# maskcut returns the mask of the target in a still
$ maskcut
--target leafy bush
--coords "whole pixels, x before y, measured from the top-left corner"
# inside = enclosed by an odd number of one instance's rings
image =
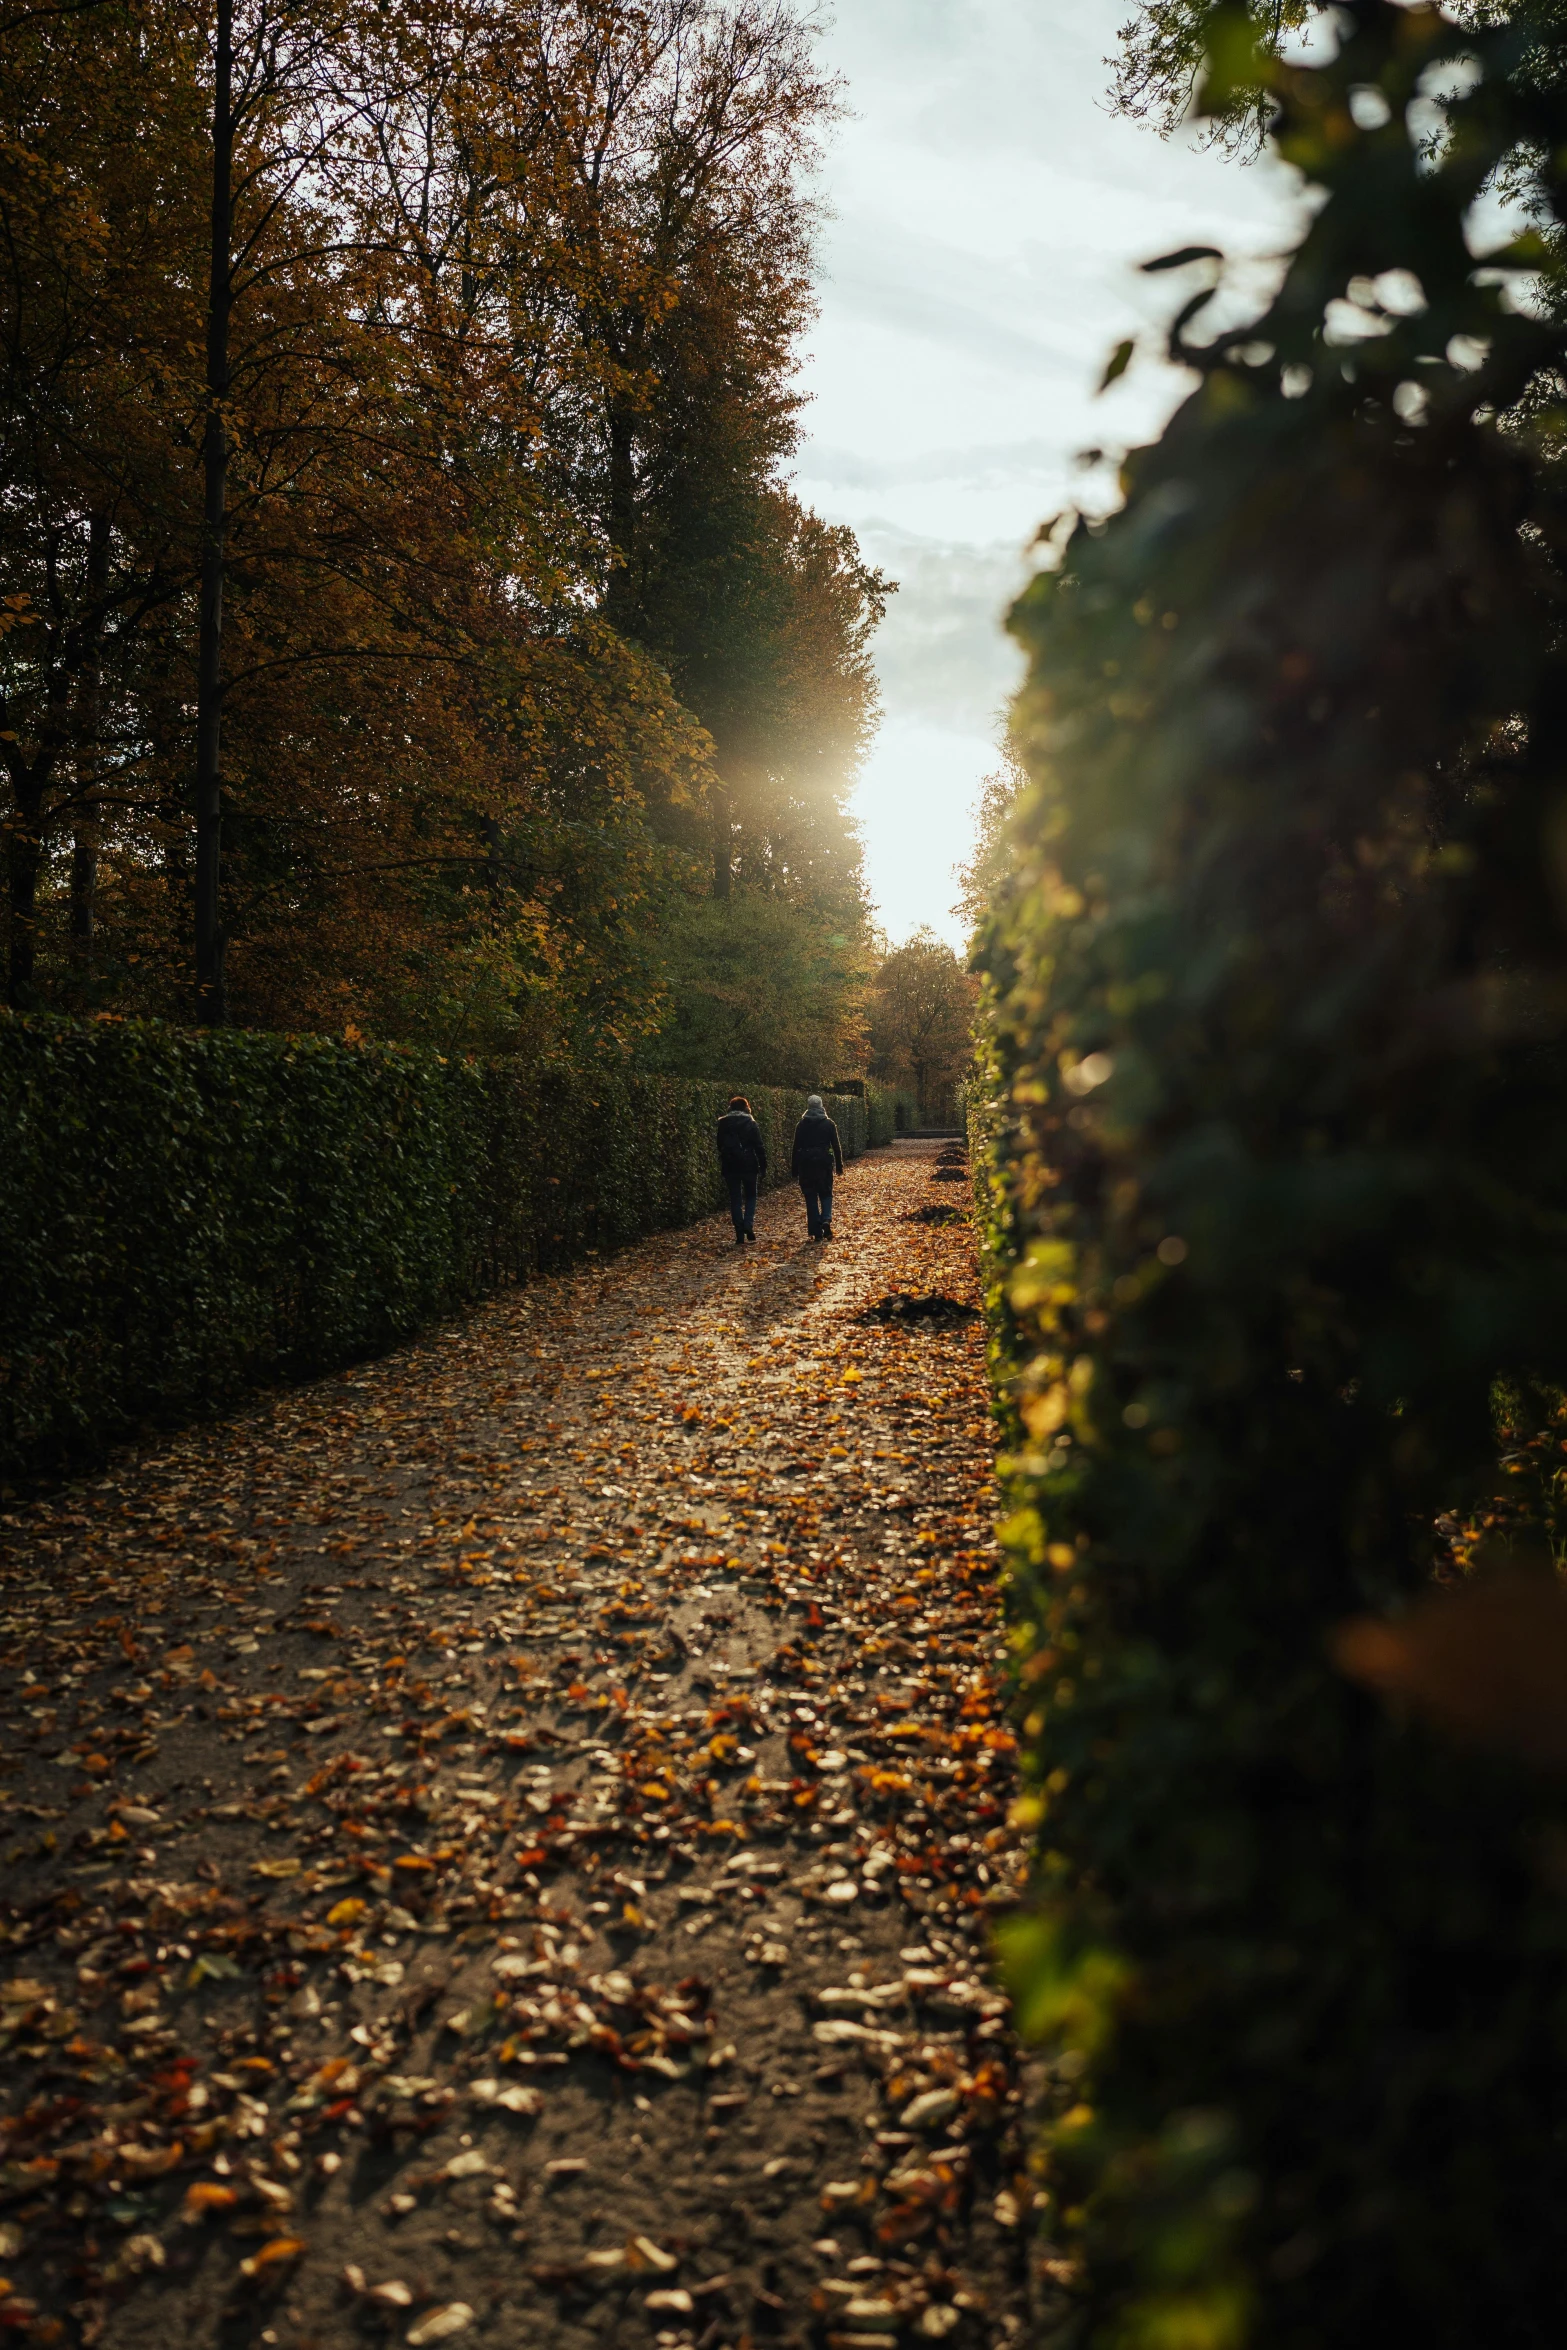
[[[142,1421],[197,1411],[259,1379],[309,1374],[403,1338],[425,1320],[499,1284],[712,1212],[724,1202],[712,1134],[730,1089],[636,1074],[598,1074],[580,1084],[416,1050],[256,1033],[188,1033],[150,1023],[0,1016],[0,1129],[7,1141],[0,1209],[0,1473],[35,1472],[93,1452]],[[751,1097],[768,1144],[771,1182],[785,1181],[800,1096],[765,1090]],[[832,1097],[846,1154],[866,1147],[866,1105]]]
[[[1267,316],[1178,351],[1201,379],[1158,443],[1128,461],[1124,511],[1075,535],[1014,617],[1032,664],[1015,723],[1033,781],[1013,830],[1016,872],[985,943],[995,1104],[981,1113],[995,1339],[1009,1428],[1016,1638],[1038,1848],[1036,1897],[1008,1941],[1024,2024],[1073,2057],[1045,2156],[1053,2226],[1087,2257],[1089,2284],[1062,2337],[1137,2350],[1536,2344],[1567,2305],[1567,1928],[1560,1791],[1499,1755],[1461,1751],[1350,1685],[1330,1661],[1336,1625],[1398,1610],[1431,1582],[1436,1514],[1471,1502],[1493,1477],[1492,1379],[1562,1376],[1567,1348],[1567,1097],[1564,1034],[1561,326],[1500,286],[1547,255],[1537,235],[1477,269],[1464,224],[1491,173],[1536,159],[1543,209],[1562,217],[1567,104],[1528,74],[1511,35],[1463,32],[1434,13],[1366,4],[1331,65],[1271,70],[1282,151],[1324,194]],[[1431,119],[1442,77],[1468,94]]]

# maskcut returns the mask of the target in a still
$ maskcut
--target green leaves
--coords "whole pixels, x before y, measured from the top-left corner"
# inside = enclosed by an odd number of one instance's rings
[[[1120,1954],[1103,1948],[1070,1949],[1060,1919],[1038,1912],[1007,1921],[997,1928],[995,1940],[1001,1976],[1013,2000],[1018,2034],[1025,2040],[1093,2054],[1107,2042],[1114,2028],[1116,2002],[1129,1981],[1129,1970]]]
[[[1013,616],[1031,663],[1012,729],[1031,773],[982,955],[993,1011],[980,1198],[1004,1427],[1019,1696],[1038,1846],[1036,1906],[1007,1949],[1021,2013],[1078,2072],[1092,2123],[1048,2156],[1082,2222],[1092,2281],[1086,2340],[1371,2343],[1390,2312],[1444,2350],[1479,2336],[1521,2346],[1567,2292],[1551,2215],[1567,2186],[1554,2122],[1567,2086],[1552,2020],[1567,1939],[1559,1898],[1518,1855],[1562,1831],[1560,1796],[1507,1749],[1479,1759],[1383,1710],[1332,1666],[1338,1626],[1418,1622],[1445,1511],[1463,1519],[1494,1490],[1493,1377],[1562,1379],[1566,1341],[1567,943],[1543,859],[1567,747],[1559,706],[1567,541],[1556,421],[1563,328],[1503,298],[1497,278],[1560,251],[1561,188],[1541,182],[1535,234],[1478,263],[1464,233],[1475,190],[1506,156],[1567,149],[1567,93],[1513,81],[1516,46],[1423,12],[1367,6],[1327,66],[1267,65],[1282,145],[1322,197],[1266,313],[1180,350],[1200,380],[1157,444],[1129,457],[1121,512],[1071,541]],[[1416,144],[1421,73],[1462,44],[1480,68],[1437,142]],[[1188,246],[1155,265],[1216,276],[1211,249]]]
[[[11,1145],[0,1201],[0,1477],[28,1475],[90,1455],[147,1419],[180,1418],[212,1408],[259,1380],[306,1376],[398,1342],[427,1320],[499,1285],[715,1211],[723,1200],[712,1136],[729,1088],[598,1068],[590,1080],[384,1045],[230,1031],[195,1035],[151,1023],[0,1016],[0,1125]],[[785,1179],[800,1094],[753,1090],[774,1180]],[[831,1097],[846,1154],[866,1148],[869,1109],[884,1129],[888,1103]]]

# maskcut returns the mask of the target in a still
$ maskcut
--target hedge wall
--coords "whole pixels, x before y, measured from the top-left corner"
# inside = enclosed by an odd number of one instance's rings
[[[1014,830],[1015,868],[985,945],[995,1058],[984,1193],[1014,1509],[1006,1527],[1036,1878],[1006,1945],[1022,2023],[1059,2059],[1060,2103],[1043,2152],[1046,2227],[1087,2269],[1041,2337],[1108,2350],[1528,2350],[1558,2337],[1567,2305],[1567,1805],[1561,1783],[1494,1749],[1395,1713],[1334,1666],[1347,1619],[1407,1619],[1444,1568],[1436,1521],[1494,1490],[1493,1380],[1567,1373],[1567,487],[1564,311],[1506,283],[1564,250],[1567,92],[1514,37],[1367,0],[1335,12],[1335,60],[1275,72],[1281,150],[1323,197],[1266,316],[1176,339],[1197,384],[1158,442],[1127,460],[1122,511],[1075,534],[1014,615],[1031,667],[1014,726],[1034,781]],[[1540,171],[1538,232],[1478,267],[1466,240],[1478,196],[1500,168]],[[1543,1555],[1534,1589],[1560,1621],[1560,1581]],[[1430,91],[1465,91],[1435,136]]]
[[[868,1079],[864,1086],[863,1106],[866,1120],[867,1147],[880,1148],[891,1143],[895,1135],[914,1123],[912,1097],[895,1088]]]
[[[0,1474],[36,1473],[91,1454],[142,1422],[198,1411],[258,1380],[314,1373],[405,1337],[426,1319],[501,1283],[707,1215],[725,1204],[711,1135],[730,1088],[623,1073],[578,1084],[412,1050],[270,1034],[185,1032],[150,1023],[0,1016]],[[752,1088],[775,1182],[787,1179],[789,1145],[804,1096]],[[867,1104],[852,1096],[830,1099],[847,1155],[867,1147]]]
[[[901,1088],[868,1079],[852,1081],[842,1097],[861,1100],[864,1109],[867,1148],[879,1148],[890,1144],[896,1135],[912,1128],[918,1124],[917,1103],[913,1094]]]

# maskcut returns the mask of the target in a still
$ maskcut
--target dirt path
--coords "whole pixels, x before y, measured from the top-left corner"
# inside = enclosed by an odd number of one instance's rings
[[[842,1186],[836,1243],[807,1247],[797,1194],[767,1198],[754,1251],[713,1222],[503,1298],[426,1342],[119,1461],[110,1475],[0,1516],[5,2103],[0,2318],[37,2343],[314,2345],[456,2339],[498,2345],[1012,2343],[1031,2316],[1017,2071],[1004,2006],[984,1975],[987,1922],[1009,1886],[1012,1744],[999,1717],[989,1454],[979,1322],[863,1318],[896,1291],[977,1302],[967,1225],[924,1220],[967,1194],[908,1148],[859,1162]]]

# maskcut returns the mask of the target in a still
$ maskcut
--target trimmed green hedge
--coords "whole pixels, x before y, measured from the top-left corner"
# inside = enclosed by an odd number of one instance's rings
[[[863,1106],[866,1121],[867,1147],[875,1148],[889,1145],[898,1129],[897,1118],[898,1098],[895,1091],[872,1081],[866,1081]]]
[[[197,1412],[259,1380],[312,1374],[404,1338],[427,1319],[507,1281],[710,1214],[725,1204],[712,1135],[730,1088],[619,1072],[579,1083],[414,1050],[272,1034],[183,1032],[152,1023],[0,1016],[0,1475],[35,1474],[93,1454],[142,1423]],[[802,1096],[760,1088],[749,1095],[767,1141],[772,1182],[784,1181]],[[853,1096],[830,1097],[847,1156],[867,1147],[867,1105]]]
[[[867,1149],[889,1146],[896,1135],[917,1124],[917,1109],[913,1096],[902,1089],[867,1079],[863,1086],[863,1107],[865,1115]]]
[[[1521,38],[1374,1],[1338,14],[1336,58],[1275,73],[1281,152],[1323,196],[1268,312],[1177,348],[1197,382],[1158,443],[1129,457],[1120,512],[1077,530],[1013,616],[1031,665],[1014,726],[1033,779],[1013,829],[1014,866],[986,940],[994,1101],[979,1117],[1013,1510],[1006,1527],[1036,1877],[1006,1946],[1020,2022],[1060,2061],[1043,2159],[1045,2221],[1087,2277],[1043,2312],[1039,2339],[1109,2350],[1531,2350],[1558,2337],[1567,2305],[1567,1804],[1560,1781],[1396,1713],[1334,1667],[1338,1626],[1408,1612],[1443,1564],[1437,1521],[1495,1491],[1492,1381],[1567,1375],[1567,893],[1563,881],[1567,555],[1563,308],[1506,298],[1496,280],[1562,253],[1567,209],[1567,89],[1544,85]],[[1465,233],[1493,173],[1538,166],[1546,234],[1477,266]],[[1428,138],[1418,102],[1431,87],[1464,90],[1445,136]],[[1252,71],[1236,13],[1218,31]]]

